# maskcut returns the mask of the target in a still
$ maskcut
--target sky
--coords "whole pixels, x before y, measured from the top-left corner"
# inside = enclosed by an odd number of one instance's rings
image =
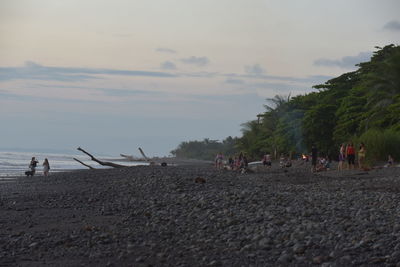
[[[400,45],[400,0],[390,0],[163,0],[1,0],[0,8],[0,149],[59,150],[73,151],[79,146],[91,152],[110,155],[128,154],[139,156],[138,146],[150,156],[166,156],[183,141],[210,139],[222,140],[229,136],[241,136],[241,124],[257,118],[257,114],[264,112],[264,104],[275,95],[292,96],[313,92],[312,86],[326,81],[343,73],[356,70],[355,64],[369,60],[376,46]]]

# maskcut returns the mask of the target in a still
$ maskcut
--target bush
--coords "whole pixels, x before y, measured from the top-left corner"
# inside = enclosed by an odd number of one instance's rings
[[[361,135],[358,139],[358,143],[362,142],[366,145],[367,153],[367,160],[369,163],[373,163],[377,161],[387,161],[388,155],[392,155],[393,158],[398,161],[400,160],[400,132],[390,129],[384,130],[384,131],[376,129],[370,129]]]

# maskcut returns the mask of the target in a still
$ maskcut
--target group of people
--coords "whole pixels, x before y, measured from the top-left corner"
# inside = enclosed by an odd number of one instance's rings
[[[227,166],[224,165],[224,158],[222,153],[218,153],[215,158],[215,167],[218,169],[222,169],[227,167],[231,170],[236,170],[238,171],[247,169],[248,165],[248,160],[246,156],[242,153],[241,153],[233,158],[229,157],[227,162]]]
[[[283,153],[280,158],[279,165],[281,168],[290,167],[292,166],[292,162],[290,157],[286,157]]]
[[[262,162],[264,167],[265,166],[269,168],[271,168],[272,164],[271,155],[268,153],[266,153],[263,157]]]
[[[338,166],[338,170],[342,170],[347,169],[351,170],[356,168],[356,158],[357,160],[358,169],[364,170],[367,169],[366,158],[367,150],[365,144],[361,142],[357,151],[351,141],[347,144],[341,144],[339,151]],[[215,160],[215,167],[218,169],[222,169],[227,167],[232,170],[240,170],[247,169],[248,165],[248,161],[245,155],[241,153],[233,158],[229,157],[226,167],[224,164],[224,158],[222,153],[217,153]],[[318,157],[318,151],[315,145],[312,145],[311,156],[312,172],[325,171],[331,169],[331,159],[328,157]],[[270,168],[272,164],[271,154],[265,153],[262,159],[263,166]],[[280,167],[291,167],[292,165],[290,158],[287,158],[282,154],[280,158]],[[384,166],[389,167],[393,165],[394,161],[393,157],[389,154],[387,164]],[[302,158],[307,163],[309,159],[309,155],[303,153]]]
[[[349,142],[351,143],[345,144],[341,144],[339,151],[339,159],[338,170],[342,170],[346,168],[349,169],[355,169],[356,150],[355,149],[353,143]],[[363,169],[366,168],[365,163],[366,152],[366,148],[365,144],[361,142],[357,153],[358,167],[359,169]],[[346,165],[347,162],[347,167]]]
[[[358,169],[363,170],[367,169],[366,160],[367,151],[366,146],[362,141],[356,151],[355,147],[351,141],[347,144],[342,143],[339,149],[338,166],[338,170],[342,170],[347,169],[351,170],[356,168],[356,158],[357,160]],[[394,162],[393,156],[388,155],[388,160],[385,166],[388,167],[392,166]],[[314,162],[313,165],[314,167]]]
[[[338,166],[338,170],[344,170],[345,168],[350,169],[355,169],[356,151],[352,142],[347,143],[349,144],[341,144],[339,151]],[[311,153],[312,163],[312,170],[313,172],[317,171],[328,170],[330,169],[330,159],[322,157],[322,158],[318,157],[318,151],[315,145],[312,145]],[[366,147],[364,143],[360,143],[358,151],[358,169],[362,169],[366,168],[365,163],[366,151]],[[347,161],[347,167],[345,164]]]
[[[37,165],[39,164],[39,161],[34,157],[33,156],[30,162],[29,167],[30,171],[26,172],[26,175],[29,176],[34,176],[36,172]],[[44,176],[48,176],[49,174],[50,169],[50,165],[48,160],[46,157],[45,159],[42,165],[43,165],[43,172]]]

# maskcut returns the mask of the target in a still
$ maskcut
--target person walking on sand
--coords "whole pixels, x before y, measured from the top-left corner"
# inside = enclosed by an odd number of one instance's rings
[[[358,153],[358,164],[359,169],[361,169],[365,168],[364,164],[365,160],[366,152],[365,144],[361,142]]]
[[[46,157],[43,163],[43,170],[44,176],[48,176],[49,174],[50,166],[49,162],[47,158]]]
[[[313,143],[311,151],[312,157],[312,167],[311,171],[314,172],[316,171],[316,168],[318,156],[318,151],[315,145]]]
[[[353,143],[349,143],[346,149],[346,153],[348,162],[348,169],[353,169],[355,165],[355,151],[353,145]]]
[[[31,176],[34,176],[38,162],[35,157],[32,157],[31,161],[29,165],[29,167],[31,171]]]
[[[339,152],[339,157],[338,170],[343,170],[344,166],[345,158],[346,158],[345,151],[345,146],[342,142]]]

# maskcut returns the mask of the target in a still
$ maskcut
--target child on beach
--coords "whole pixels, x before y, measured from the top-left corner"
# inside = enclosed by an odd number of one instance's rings
[[[280,159],[280,163],[279,163],[281,168],[284,168],[285,166],[286,159],[284,155],[282,154],[281,153]]]
[[[48,176],[50,168],[49,162],[47,158],[46,157],[43,163],[43,170],[44,176]]]
[[[394,160],[392,156],[390,155],[388,155],[388,160],[386,166],[386,167],[390,167],[394,164]]]

